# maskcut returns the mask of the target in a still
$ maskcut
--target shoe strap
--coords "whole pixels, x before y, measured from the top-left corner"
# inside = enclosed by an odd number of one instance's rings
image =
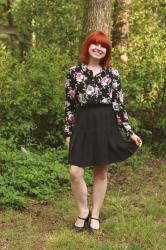
[[[98,218],[91,217],[91,219],[94,219],[100,221],[100,219]]]
[[[78,216],[78,218],[83,219],[81,220],[86,220],[88,218],[82,218]]]
[[[89,217],[91,213],[89,210],[89,213],[87,217],[85,218],[83,218],[79,216],[77,217],[83,220],[87,220]]]

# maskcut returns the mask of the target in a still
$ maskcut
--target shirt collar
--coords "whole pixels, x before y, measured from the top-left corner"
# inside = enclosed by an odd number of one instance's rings
[[[87,66],[85,63],[80,63],[81,66],[83,70],[91,71]],[[101,72],[106,71],[106,69],[103,65],[102,68]]]

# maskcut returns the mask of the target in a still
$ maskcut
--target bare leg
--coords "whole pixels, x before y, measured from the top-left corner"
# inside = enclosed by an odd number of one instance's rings
[[[79,209],[79,216],[85,218],[88,216],[89,211],[87,203],[87,187],[84,178],[84,168],[79,167],[74,165],[71,165],[70,168],[70,176],[72,191],[78,207]],[[82,227],[84,223],[84,221],[78,218],[77,219],[75,223],[76,226]]]
[[[108,165],[105,165],[101,166],[94,166],[93,169],[94,176],[93,189],[93,202],[92,217],[97,218],[99,218],[100,209],[104,200],[107,187],[107,181]],[[97,229],[99,228],[99,221],[97,220],[93,220],[92,218],[91,223],[91,227]]]

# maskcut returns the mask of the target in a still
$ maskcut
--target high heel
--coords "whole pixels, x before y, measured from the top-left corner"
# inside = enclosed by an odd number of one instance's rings
[[[91,226],[90,224],[88,230],[90,233],[94,233],[98,231],[99,231],[100,227],[99,229],[96,229],[92,227]],[[92,219],[98,220],[100,223],[100,219],[98,218],[90,217],[90,221]]]
[[[86,227],[89,221],[89,219],[91,215],[91,211],[89,209],[89,213],[87,217],[85,218],[84,218],[78,216],[78,218],[84,220],[84,225],[81,227],[77,226],[74,224],[72,229],[73,229],[74,232],[82,232]]]

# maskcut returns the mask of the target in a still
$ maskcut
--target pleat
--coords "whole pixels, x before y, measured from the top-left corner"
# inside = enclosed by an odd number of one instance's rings
[[[116,121],[116,117],[111,104],[98,104],[94,105],[85,107],[81,107],[77,110],[75,118],[75,122],[69,146],[69,156],[68,161],[70,165],[76,165],[82,167],[97,165],[99,166],[116,162],[122,161],[126,159],[132,155],[138,150],[138,146],[132,141],[128,141],[123,138],[118,128]]]

